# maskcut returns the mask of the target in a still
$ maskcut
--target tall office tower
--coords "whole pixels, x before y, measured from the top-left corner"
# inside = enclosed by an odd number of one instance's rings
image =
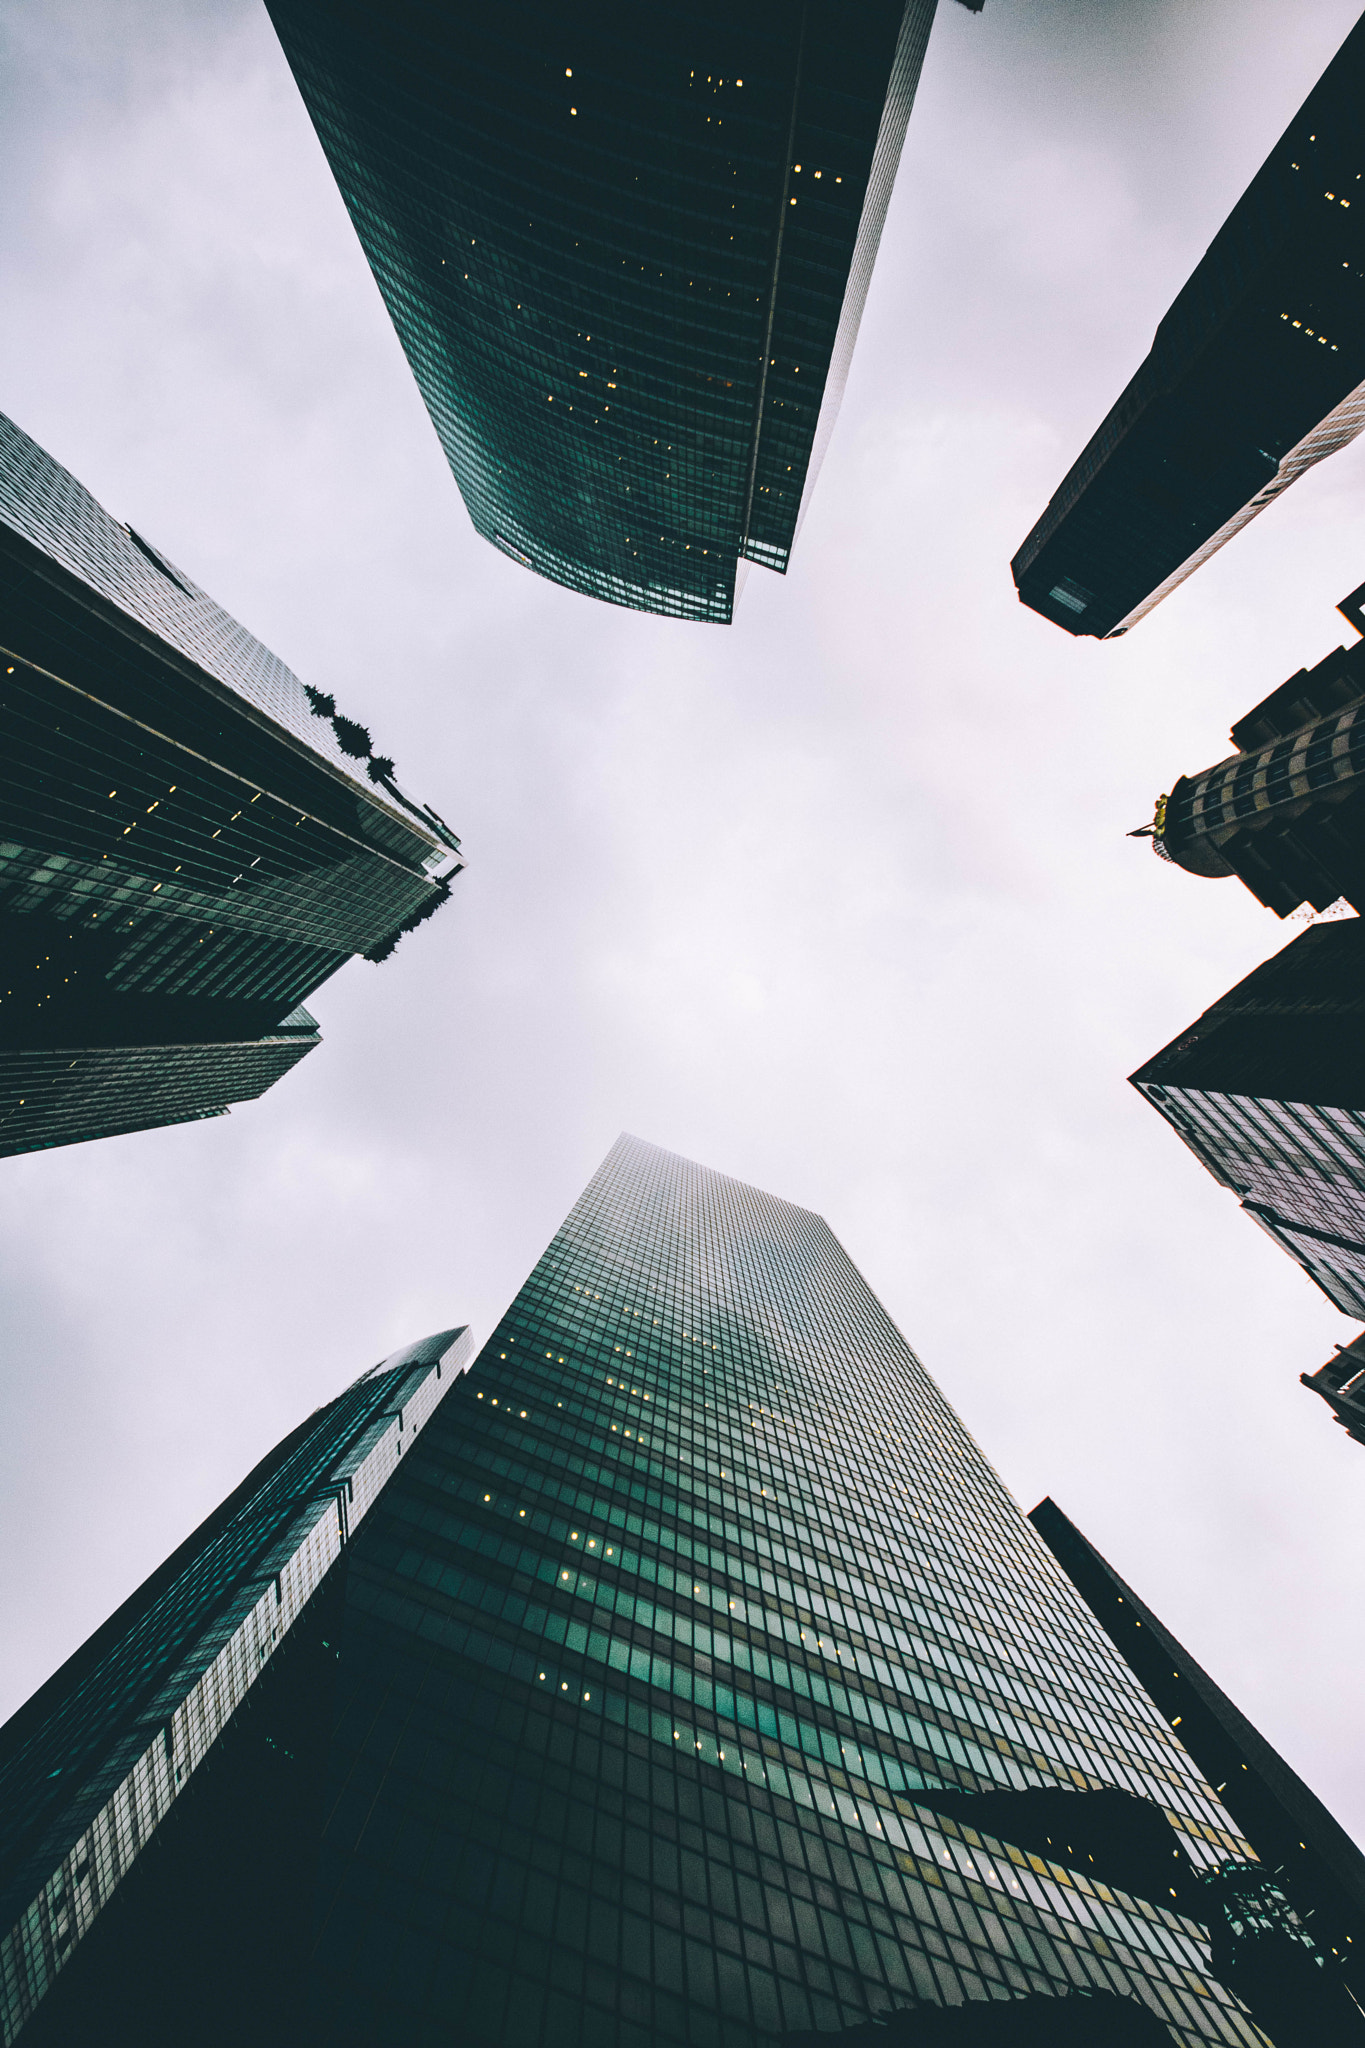
[[[1365,26],[1357,24],[1219,232],[1158,328],[1152,350],[1063,481],[1011,564],[1021,601],[1073,634],[1108,638],[1125,632],[1312,465],[1354,439],[1365,420]]]
[[[840,402],[937,0],[868,0],[854,11],[830,1],[716,0],[640,8],[606,0],[571,7],[516,0],[492,10],[449,0],[266,0],[274,23],[477,531],[512,559],[569,588],[628,607],[704,621],[729,622],[742,563],[785,571]]]
[[[1226,1883],[1222,1921],[1211,1927],[1230,1981],[1278,2041],[1277,2022],[1320,2004],[1329,2029],[1332,2007],[1342,2010],[1340,1988],[1350,1984],[1365,1994],[1365,1857],[1324,1806],[1053,1501],[1045,1498],[1028,1517],[1140,1683],[1171,1723],[1180,1727],[1182,1743],[1271,1869],[1286,1903],[1292,1899],[1303,1925],[1312,1929],[1324,1964],[1315,1967],[1301,1943],[1297,1957],[1280,1942],[1259,1938],[1243,1944],[1229,1943],[1230,1919],[1247,1906],[1237,1882]]]
[[[1193,778],[1182,776],[1159,802],[1150,834],[1157,854],[1196,875],[1218,878],[1236,874],[1260,901],[1283,918],[1305,901],[1322,911],[1342,896],[1359,910],[1365,908],[1365,676],[1364,639],[1291,676],[1231,729],[1236,754]],[[1358,630],[1365,633],[1364,585],[1338,607]]]
[[[441,906],[461,865],[458,840],[434,812],[409,800],[365,729],[301,681],[142,537],[110,517],[66,470],[0,414],[0,734],[0,1156],[219,1114],[231,1103],[259,1095],[319,1041],[303,1000],[355,953],[382,960],[402,933]]]
[[[1130,1076],[1133,1085],[1167,1119],[1202,1163],[1345,1314],[1365,1320],[1365,1062],[1358,1034],[1365,1016],[1365,923],[1357,918],[1314,925],[1238,984],[1166,1048]]]
[[[393,1354],[291,1433],[0,1732],[0,2039],[153,2043],[225,2040],[242,2016],[215,2012],[212,1961],[280,2010],[280,2041],[293,2039],[299,1957],[307,1938],[317,1827],[316,1753],[327,1737],[339,1562],[395,1469],[473,1354],[469,1332],[452,1329]],[[137,1984],[138,1955],[161,1934],[166,1951],[148,1984]],[[120,1962],[130,1979],[97,2014],[88,1999],[99,1999]],[[180,1999],[179,2031],[167,2010]]]
[[[96,2037],[119,2014],[140,2046],[235,2038],[394,2047],[458,2040],[463,2048],[769,2048],[787,2035],[852,2026],[891,2005],[916,2013],[923,2043],[1107,2042],[1264,2045],[1210,1960],[1211,1929],[1233,1884],[1287,1955],[1311,1954],[1304,1930],[1201,1770],[1058,1568],[819,1217],[626,1137],[614,1147],[467,1373],[444,1337],[395,1360],[287,1445],[0,1737],[0,1813],[20,1815],[6,1898],[18,1926],[3,1955],[12,2031],[28,2044]],[[143,1831],[163,1812],[182,1756],[201,1763],[105,1905],[110,1807],[130,1841],[134,1758]],[[74,1932],[89,1929],[44,2001],[36,1991]],[[314,1594],[281,1562],[315,1545]],[[212,1672],[256,1673],[243,1707]],[[1287,2029],[1275,2048],[1328,2038]]]

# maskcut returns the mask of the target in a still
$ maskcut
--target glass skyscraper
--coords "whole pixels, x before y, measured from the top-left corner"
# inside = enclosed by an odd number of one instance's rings
[[[1236,1194],[1245,1210],[1296,1260],[1343,1314],[1365,1320],[1365,1067],[1360,1034],[1365,1012],[1365,925],[1359,917],[1315,924],[1245,978],[1130,1078],[1134,1087],[1161,1113],[1215,1178]]]
[[[462,862],[458,840],[435,812],[409,798],[365,729],[300,680],[143,537],[116,521],[29,436],[0,416],[0,1033],[0,1156],[222,1113],[230,1103],[258,1095],[319,1041],[303,1000],[353,954],[383,960],[402,933],[442,906]]]
[[[1228,1868],[1214,1878],[1211,1926],[1216,1962],[1274,2040],[1298,2026],[1329,2042],[1352,2017],[1349,1984],[1365,1991],[1365,1856],[1308,1787],[1259,1734],[1177,1639],[1049,1497],[1032,1509],[1030,1519],[1137,1678],[1171,1723],[1180,1727],[1182,1742],[1252,1840],[1273,1877],[1273,1887],[1257,1902],[1248,1899],[1241,1872]],[[1292,1937],[1287,1944],[1284,1908],[1292,1899],[1301,1928],[1312,1929],[1312,1943]],[[1252,1939],[1228,1940],[1233,1926],[1251,1908],[1262,1924]]]
[[[1365,32],[1365,21],[1354,28],[1238,203],[1158,327],[1151,351],[1056,491],[1012,564],[1021,601],[1073,634],[1107,637],[1125,632],[1315,463],[1356,438],[1365,420]]]
[[[1312,1950],[1217,1793],[982,1456],[820,1217],[656,1148],[619,1139],[468,1371],[446,1333],[369,1378],[289,1443],[252,1483],[0,1735],[5,1815],[7,2039],[72,2040],[118,2013],[140,2043],[239,2038],[500,2048],[759,2048],[811,2030],[839,2033],[892,2006],[920,2016],[924,2041],[1265,2044],[1211,1959],[1212,1886],[1229,1881],[1281,1913],[1273,1937]],[[90,1817],[110,1807],[136,1757],[168,1803],[157,1846],[105,1889]],[[252,1686],[223,1701],[197,1738],[199,1769],[172,1802],[170,1777],[197,1728],[208,1659],[240,1641]],[[226,1535],[285,1470],[299,1515],[271,1546]],[[346,1482],[364,1456],[372,1505],[357,1529]],[[313,1544],[312,1595],[282,1565]],[[39,1957],[57,1981],[38,1999]]]
[[[763,0],[662,0],[648,8],[509,0],[494,9],[422,0],[267,0],[269,11],[477,531],[512,559],[569,588],[630,607],[704,621],[729,621],[742,563],[785,571],[842,395],[937,0],[806,0],[794,7]]]
[[[284,1439],[209,1518],[7,1724],[0,1736],[0,2031],[7,2048],[38,2014],[54,2041],[81,2037],[67,1970],[93,1932],[118,1947],[130,1893],[165,1882],[167,1836],[205,1780],[222,1779],[258,1827],[255,1866],[242,1878],[279,1910],[272,1872],[285,1855],[296,1792],[287,1769],[262,1788],[260,1762],[285,1762],[278,1754],[241,1762],[242,1721],[264,1693],[268,1721],[304,1661],[313,1721],[324,1719],[327,1701],[318,1673],[318,1631],[345,1547],[473,1350],[466,1330],[450,1330],[391,1355]],[[126,2036],[115,2010],[106,2006],[97,2025],[103,2040],[150,2039],[135,2011],[128,2011]],[[190,1822],[191,1853],[200,1846],[221,1866],[225,1844],[197,1840],[197,1812]],[[208,1872],[195,1869],[196,1902],[208,1899]],[[212,2014],[204,2013],[202,2038],[217,2038]],[[198,1958],[190,1955],[183,1967],[201,1983]]]

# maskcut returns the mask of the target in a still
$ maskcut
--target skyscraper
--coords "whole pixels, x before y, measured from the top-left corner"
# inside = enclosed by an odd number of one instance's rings
[[[1138,1680],[1180,1733],[1182,1742],[1269,1866],[1285,1904],[1292,1900],[1304,1927],[1311,1928],[1323,1963],[1314,1961],[1305,1942],[1287,1945],[1265,1924],[1251,1940],[1230,1941],[1231,1923],[1248,1904],[1235,1873],[1223,1878],[1223,1910],[1211,1928],[1231,1983],[1277,2041],[1280,2024],[1310,2021],[1316,2007],[1323,2039],[1332,2039],[1333,2012],[1350,2014],[1341,1996],[1346,1982],[1365,1991],[1365,1857],[1318,1799],[1273,1750],[1188,1652],[1049,1497],[1032,1510],[1029,1518]]]
[[[1150,834],[1157,855],[1197,875],[1216,878],[1236,874],[1259,900],[1284,918],[1306,900],[1321,911],[1343,896],[1359,910],[1365,907],[1365,706],[1365,639],[1348,648],[1336,648],[1311,670],[1298,670],[1231,729],[1236,755],[1193,777],[1181,776],[1159,803]],[[1358,631],[1365,632],[1364,585],[1338,606]]]
[[[1345,1314],[1365,1320],[1365,1063],[1359,1034],[1365,1013],[1365,924],[1357,918],[1314,925],[1229,991],[1189,1028],[1130,1077],[1133,1085],[1162,1114],[1211,1173]]]
[[[1356,25],[1223,226],[1157,329],[1151,351],[1062,482],[1012,563],[1021,601],[1073,634],[1109,637],[1125,632],[1317,461],[1354,439],[1365,417],[1365,22]]]
[[[408,0],[267,0],[272,18],[477,531],[512,559],[569,588],[629,607],[705,621],[729,621],[743,563],[784,571],[838,410],[937,0],[867,0],[856,11],[822,0],[791,8],[757,0],[632,8],[611,0],[565,9],[542,0],[511,0],[496,9]]]
[[[352,2044],[747,2048],[904,2006],[967,2043],[1015,2043],[1046,2014],[1079,2043],[1085,2019],[1117,2042],[1260,2043],[1210,1961],[1209,1904],[1231,1871],[1250,1898],[1283,1907],[1283,1941],[1308,1942],[1217,1794],[1012,1501],[819,1216],[626,1137],[618,1141],[467,1373],[447,1335],[396,1357],[304,1428],[1,1734],[9,2039],[70,2039],[121,2014],[140,2044],[238,2037]],[[105,1810],[130,1827],[129,1769],[159,1841],[118,1885]]]
[[[69,1967],[96,1929],[117,1949],[126,1929],[128,1895],[154,1888],[181,1849],[175,1823],[189,1805],[192,1861],[204,1782],[227,1779],[229,1799],[257,1825],[255,1861],[248,1875],[239,1858],[231,1874],[248,1882],[253,1896],[224,1903],[238,1912],[286,1910],[290,1883],[311,1860],[295,1773],[283,1768],[261,1785],[261,1765],[291,1763],[251,1726],[250,1708],[265,1694],[267,1724],[304,1664],[309,1720],[320,1729],[328,1707],[325,1629],[338,1561],[398,1464],[472,1354],[468,1331],[452,1329],[391,1355],[289,1435],[5,1727],[0,1741],[0,2027],[7,2048],[39,2012],[55,2040],[74,2039]],[[289,1962],[266,1942],[277,1995],[288,1996]],[[201,1987],[206,1928],[199,1926],[200,1954],[183,1957],[183,1973]],[[198,1904],[207,1901],[211,1870],[195,1868]],[[102,2015],[101,2036],[120,2042],[113,2011]],[[152,2039],[130,2010],[126,2039]],[[213,2016],[205,2012],[203,2039],[217,2038]],[[223,1861],[222,1828],[210,1854]]]
[[[300,680],[148,542],[110,517],[67,471],[0,414],[0,718],[0,1156],[222,1113],[230,1103],[258,1095],[319,1041],[302,1001],[354,953],[382,960],[402,933],[441,906],[462,863],[458,840],[436,813],[407,797],[365,729]]]

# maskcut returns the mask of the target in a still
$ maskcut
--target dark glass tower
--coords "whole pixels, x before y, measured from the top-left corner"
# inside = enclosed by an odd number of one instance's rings
[[[1365,1016],[1365,923],[1357,918],[1316,924],[1234,987],[1180,1036],[1130,1077],[1134,1086],[1168,1120],[1204,1165],[1346,1315],[1365,1320],[1365,1054],[1360,1033]]]
[[[1151,352],[1060,486],[1011,565],[1022,601],[1073,634],[1106,637],[1125,632],[1308,468],[1357,436],[1365,418],[1365,27],[1358,23],[1233,211],[1158,328]]]
[[[309,1913],[286,1880],[312,1874],[317,1818],[305,1772],[326,1723],[331,1643],[324,1641],[341,1557],[401,1459],[471,1356],[468,1331],[452,1329],[392,1355],[289,1435],[0,1732],[0,2033],[7,2048],[35,2017],[50,2040],[151,2041],[158,2016],[151,1984],[137,1985],[136,1945],[173,1920],[178,1860],[188,1860],[195,1895],[175,1986],[209,1994],[213,1933],[250,1928],[250,1914],[285,1913],[283,1928],[256,1941],[255,1969],[285,2000]],[[104,1978],[122,1962],[133,1979],[110,2001],[96,1987],[87,2030],[82,1977]],[[226,2039],[210,2007],[165,2040]],[[211,1914],[212,1880],[229,1870],[225,1913]],[[229,1814],[213,1813],[214,1781],[225,1781]],[[252,1983],[250,1954],[231,1958],[244,1983]],[[289,1756],[278,1733],[293,1703]],[[242,1824],[252,1831],[254,1855],[243,1853]],[[288,1695],[306,1694],[306,1717]],[[153,1900],[140,1929],[135,1910]],[[206,1803],[218,1826],[203,1827]]]
[[[1292,1900],[1304,1928],[1311,1928],[1321,1961],[1315,1961],[1305,1944],[1267,1938],[1270,1926],[1261,1926],[1250,1940],[1236,1938],[1232,1928],[1245,1901],[1240,1884],[1218,1883],[1223,1909],[1212,1922],[1216,1950],[1230,1982],[1277,2040],[1281,2037],[1276,2011],[1291,2024],[1317,2016],[1323,2040],[1335,2039],[1334,2016],[1350,2017],[1350,2003],[1342,2004],[1346,1984],[1365,1993],[1365,1857],[1307,1785],[1290,1769],[1165,1626],[1050,1498],[1043,1500],[1029,1517],[1113,1644],[1173,1726],[1180,1726],[1181,1740],[1270,1868],[1285,1904]]]
[[[461,865],[458,841],[435,813],[410,801],[364,729],[296,677],[143,538],[111,518],[67,471],[0,414],[0,954],[0,1156],[222,1113],[230,1103],[258,1095],[319,1041],[302,1001],[354,953],[382,960],[403,932],[441,906]]]
[[[504,553],[557,583],[621,605],[698,620],[729,621],[742,562],[785,571],[842,393],[937,0],[867,0],[854,11],[828,0],[713,0],[639,8],[608,0],[570,7],[518,0],[490,9],[445,0],[268,0],[270,13],[477,531]]]
[[[468,1373],[436,1389],[429,1365],[448,1340],[388,1365],[410,1390],[362,1381],[339,1409],[278,1453],[313,1516],[267,1550],[240,1543],[239,1581],[219,1564],[213,1640],[236,1641],[251,1601],[250,1671],[282,1598],[281,1635],[248,1699],[200,1740],[201,1770],[38,2010],[28,2041],[75,2039],[115,2012],[148,2044],[257,2037],[390,2047],[456,2041],[464,2048],[758,2048],[802,2031],[844,2029],[891,2005],[916,2014],[922,2043],[1095,2042],[1263,2043],[1211,1963],[1209,1919],[1226,1872],[1305,1949],[1303,1931],[1202,1771],[1003,1488],[819,1216],[632,1139],[619,1140]],[[180,1756],[204,1653],[177,1664],[157,1648],[208,1546],[203,1532],[0,1737],[6,1812],[27,1817],[10,1856],[8,1978],[78,1923],[90,1821],[134,1756]],[[386,1422],[387,1467],[367,1451],[379,1495],[358,1533],[337,1523],[337,1494],[358,1455],[318,1436]],[[301,1605],[279,1560],[310,1526],[326,1536],[316,1593]],[[135,1715],[103,1671],[146,1663],[149,1701]],[[238,1497],[264,1498],[272,1463]]]
[[[1168,796],[1160,797],[1153,825],[1131,836],[1150,836],[1159,856],[1205,878],[1237,875],[1260,901],[1284,918],[1306,900],[1321,911],[1343,897],[1360,911],[1365,905],[1365,648],[1365,640],[1334,650],[1311,670],[1300,669],[1231,728],[1237,754],[1194,777],[1181,776]],[[1361,587],[1338,607],[1359,631],[1365,631]]]

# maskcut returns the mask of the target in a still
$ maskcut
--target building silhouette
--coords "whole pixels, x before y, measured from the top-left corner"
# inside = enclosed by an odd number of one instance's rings
[[[371,0],[267,0],[272,18],[476,530],[509,557],[555,582],[613,603],[684,618],[727,623],[747,563],[785,572],[842,394],[937,0],[868,0],[855,11],[820,0],[793,9],[753,0],[632,8],[611,0],[572,9],[519,0],[491,9]]]
[[[181,1975],[201,1984],[210,1872],[194,1867],[202,1807],[226,1789],[235,1818],[250,1818],[257,1854],[250,1865],[211,1829],[219,1885],[217,1923],[224,1934],[252,1912],[278,1911],[295,1934],[307,1801],[275,1736],[284,1696],[306,1671],[309,1715],[320,1730],[326,1711],[326,1622],[342,1553],[472,1351],[467,1330],[443,1332],[385,1360],[284,1439],[200,1527],[7,1724],[0,1739],[3,1827],[0,1843],[0,2032],[8,2048],[37,2013],[54,2040],[79,2038],[79,2015],[50,1994],[70,1990],[65,1972],[95,1930],[128,1952],[128,1903],[164,1884],[188,1832],[200,1955],[185,1952]],[[287,2000],[290,1977],[283,1949],[266,1935],[275,1994]],[[127,2039],[143,2039],[136,1987],[127,1986]],[[252,1894],[233,1899],[228,1869]],[[117,2006],[100,2019],[118,2040]],[[205,2038],[218,2038],[212,2013],[203,2014]]]
[[[472,1366],[464,1333],[450,1331],[396,1355],[302,1425],[0,1734],[5,2041],[238,2039],[349,2044],[761,2044],[854,2027],[893,2006],[921,2016],[931,2044],[1091,2038],[1256,2044],[1261,2039],[1212,1966],[1210,1920],[1229,1881],[1282,1918],[1278,1939],[1316,1953],[1201,1765],[1095,1621],[818,1215],[626,1137],[615,1145]]]
[[[297,678],[144,538],[111,518],[75,479],[15,425],[0,415],[0,717],[0,1154],[13,1154],[222,1113],[230,1103],[259,1095],[319,1041],[303,1000],[354,953],[381,960],[403,932],[441,906],[461,865],[459,842],[436,814],[408,799],[365,729]]]
[[[1276,2042],[1317,2022],[1323,2041],[1356,2038],[1347,1985],[1365,1991],[1365,1857],[1330,1813],[1054,1502],[1046,1497],[1028,1517],[1137,1679],[1181,1737],[1184,1746],[1257,1849],[1284,1906],[1292,1903],[1299,1927],[1312,1932],[1312,1943],[1296,1938],[1273,1903],[1248,1901],[1237,1872],[1216,1872],[1212,1878],[1214,1951],[1232,1985]],[[1240,1916],[1250,1920],[1254,1931],[1232,1932]]]
[[[1365,922],[1354,918],[1315,924],[1234,987],[1181,1035],[1131,1076],[1132,1085],[1165,1117],[1209,1171],[1347,1316],[1365,1319],[1365,1064],[1360,1028],[1365,1016]]]
[[[1357,24],[1237,204],[1158,328],[1151,351],[1062,482],[1011,565],[1022,602],[1073,634],[1109,637],[1125,632],[1317,461],[1354,439],[1365,420],[1365,23]]]
[[[1335,1355],[1314,1374],[1300,1374],[1301,1383],[1320,1395],[1329,1405],[1337,1421],[1356,1442],[1365,1443],[1365,1334],[1346,1345],[1336,1347]]]

